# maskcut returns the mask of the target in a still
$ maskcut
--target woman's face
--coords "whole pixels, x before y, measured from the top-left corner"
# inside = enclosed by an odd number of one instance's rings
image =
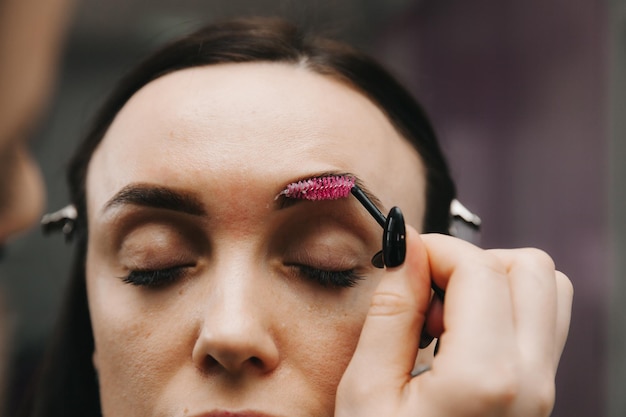
[[[420,227],[424,211],[424,173],[418,154],[395,130],[381,111],[360,93],[340,82],[296,66],[272,63],[250,63],[209,66],[178,71],[153,81],[135,94],[120,112],[90,162],[87,181],[89,232],[87,263],[88,298],[95,341],[94,363],[98,372],[104,416],[153,416],[333,416],[335,390],[353,352],[380,272],[369,261],[381,247],[382,229],[353,198],[320,202],[275,200],[276,195],[290,182],[329,172],[354,173],[380,201],[383,212],[396,204],[403,209],[408,222]]]

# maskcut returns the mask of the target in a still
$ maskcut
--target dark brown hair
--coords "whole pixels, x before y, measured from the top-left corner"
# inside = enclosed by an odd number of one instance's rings
[[[97,116],[91,130],[73,157],[68,174],[71,198],[78,211],[76,229],[77,251],[67,300],[53,348],[50,353],[40,387],[29,404],[26,416],[76,416],[87,417],[100,415],[97,377],[91,361],[94,345],[85,289],[85,257],[87,249],[86,174],[91,157],[118,112],[136,91],[151,81],[163,75],[180,69],[222,63],[265,61],[292,63],[304,66],[314,72],[339,79],[360,91],[383,111],[397,130],[413,145],[420,155],[426,169],[426,208],[423,231],[447,233],[449,224],[449,206],[455,195],[455,187],[431,125],[421,107],[401,85],[375,61],[343,43],[306,33],[284,20],[271,18],[246,18],[209,25],[158,50],[126,76],[114,91]]]

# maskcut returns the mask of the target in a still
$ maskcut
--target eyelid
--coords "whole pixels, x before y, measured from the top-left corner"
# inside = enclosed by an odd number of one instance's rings
[[[314,206],[309,204],[294,206],[294,210],[284,214],[288,216],[286,220],[276,232],[282,234],[279,238],[282,247],[297,246],[309,246],[309,243],[326,242],[333,247],[350,247],[352,252],[358,253],[367,252],[369,258],[377,251],[381,249],[381,236],[379,228],[366,211],[362,209],[355,199],[349,200],[312,202]],[[361,209],[357,212],[347,204],[353,202],[354,207]]]
[[[204,254],[202,245],[198,246],[194,239],[175,225],[159,223],[153,223],[136,227],[119,237],[120,241],[113,255],[114,261],[118,266],[122,280],[127,283],[139,286],[152,287],[159,286],[159,281],[166,283],[178,280],[179,276],[186,270],[197,266]]]
[[[196,243],[200,242],[204,245],[207,241],[204,231],[206,227],[206,221],[197,217],[181,213],[137,206],[129,206],[126,210],[117,211],[112,215],[106,215],[104,219],[95,222],[94,227],[90,227],[90,236],[98,236],[93,241],[95,245],[106,244],[119,249],[124,241],[128,239],[133,233],[144,232],[148,229],[157,228],[170,232],[179,240],[183,239]]]
[[[305,265],[312,268],[329,271],[342,271],[359,268],[362,264],[362,260],[357,251],[351,251],[351,253],[342,252],[342,250],[336,250],[331,246],[326,246],[315,248],[305,246],[287,254],[285,264],[301,265]]]
[[[150,253],[159,254],[170,251],[196,256],[202,253],[207,253],[210,249],[208,237],[205,233],[205,229],[201,227],[195,222],[184,219],[159,216],[135,219],[117,227],[113,226],[107,236],[98,235],[95,244],[107,251],[117,258],[137,256],[146,256]]]

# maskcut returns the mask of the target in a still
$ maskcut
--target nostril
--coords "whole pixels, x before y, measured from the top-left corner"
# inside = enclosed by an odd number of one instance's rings
[[[263,362],[262,360],[255,356],[249,358],[249,362],[254,366],[257,367],[261,367],[263,366]]]
[[[211,372],[215,370],[217,368],[221,367],[220,363],[214,358],[211,356],[207,356],[203,358],[202,363],[199,364],[199,367],[205,372]]]
[[[212,373],[217,372],[221,369],[225,369],[229,372],[237,373],[246,369],[256,369],[263,370],[267,365],[266,361],[259,356],[250,356],[246,358],[232,353],[234,352],[222,352],[221,354],[207,355],[201,359],[196,361],[197,366],[204,372]]]

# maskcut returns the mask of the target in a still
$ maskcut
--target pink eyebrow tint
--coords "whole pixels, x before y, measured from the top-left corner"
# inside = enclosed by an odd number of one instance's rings
[[[311,178],[289,184],[277,197],[282,196],[289,198],[311,200],[334,200],[344,198],[348,196],[355,185],[355,177],[337,175],[339,176],[328,176]]]

